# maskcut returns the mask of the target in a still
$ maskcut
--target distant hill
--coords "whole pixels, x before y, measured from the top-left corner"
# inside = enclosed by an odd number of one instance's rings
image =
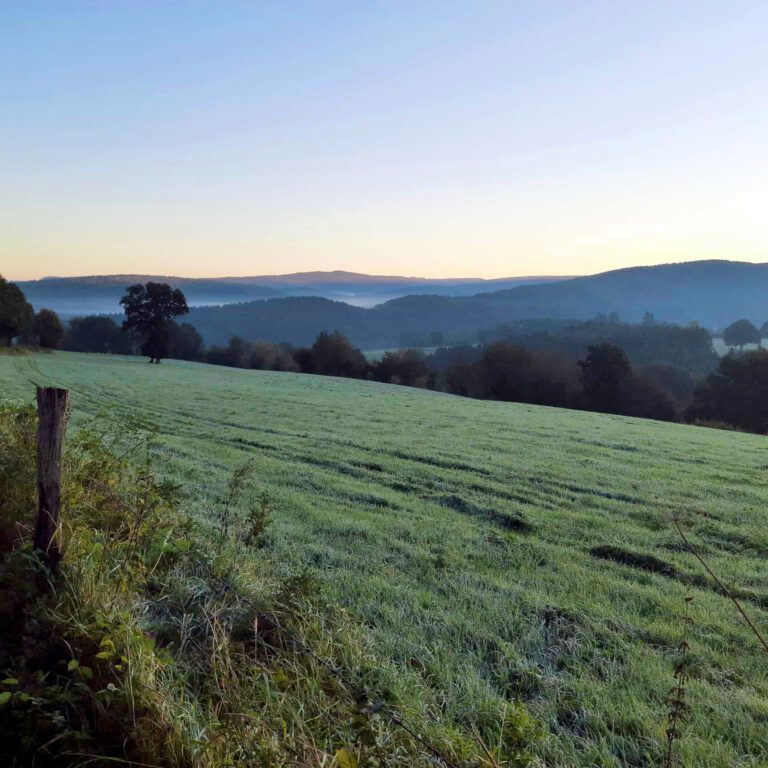
[[[65,316],[120,312],[119,300],[127,286],[138,282],[157,281],[166,282],[183,290],[191,306],[221,305],[278,297],[317,296],[361,306],[370,306],[412,293],[431,293],[442,295],[461,296],[562,279],[558,277],[526,277],[485,280],[477,278],[437,279],[395,276],[379,276],[339,271],[255,276],[214,278],[196,278],[139,274],[72,277],[47,277],[40,280],[17,282],[35,308],[48,307]]]
[[[268,286],[248,286],[243,284],[220,282],[215,280],[139,275],[115,275],[77,278],[46,278],[34,281],[22,281],[16,282],[35,308],[48,307],[65,317],[88,314],[108,314],[121,312],[119,301],[128,285],[151,280],[167,282],[183,290],[191,306],[250,301],[257,299],[283,296],[282,292]]]
[[[757,323],[763,323],[768,317],[768,263],[759,264],[719,260],[709,260],[644,267],[637,267],[611,271],[588,277],[579,277],[546,286],[526,286],[493,294],[492,301],[518,317],[527,316],[534,311],[550,317],[587,317],[597,313],[618,312],[624,320],[639,320],[647,310],[661,320],[680,323],[695,321],[712,328],[719,328],[741,317],[746,317]]]
[[[617,313],[625,321],[639,321],[646,312],[653,313],[657,320],[679,323],[694,321],[716,330],[738,318],[745,317],[760,325],[768,319],[768,265],[723,261],[700,261],[685,263],[623,269],[594,275],[546,283],[525,285],[470,296],[408,295],[365,309],[321,298],[271,299],[227,306],[193,309],[190,320],[210,343],[221,343],[234,333],[250,339],[258,338],[304,344],[310,342],[321,330],[340,330],[365,349],[400,345],[404,337],[418,333],[474,331],[517,320],[541,318],[588,319],[600,313]]]

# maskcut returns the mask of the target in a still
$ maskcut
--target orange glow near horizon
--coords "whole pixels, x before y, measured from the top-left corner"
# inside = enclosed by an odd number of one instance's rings
[[[343,13],[321,4],[188,5],[60,3],[45,1],[0,7],[3,47],[0,104],[3,157],[0,170],[0,273],[11,279],[122,273],[209,277],[338,270],[437,278],[589,274],[623,267],[705,259],[768,262],[768,152],[767,3],[674,5],[654,0],[626,7],[601,2],[495,3],[348,4]]]

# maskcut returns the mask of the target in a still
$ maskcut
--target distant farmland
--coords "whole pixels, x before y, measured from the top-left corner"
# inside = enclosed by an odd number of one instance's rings
[[[0,397],[31,399],[34,381],[72,389],[76,416],[100,411],[141,420],[159,430],[159,468],[185,486],[193,512],[205,520],[213,498],[222,497],[231,471],[254,458],[253,499],[266,493],[273,512],[269,543],[291,569],[306,565],[325,580],[329,594],[367,625],[380,651],[421,674],[443,697],[445,709],[460,723],[481,722],[488,703],[499,697],[523,702],[546,729],[538,754],[550,766],[657,766],[686,590],[692,594],[690,721],[685,725],[680,756],[688,768],[764,767],[768,746],[768,663],[726,599],[709,585],[695,559],[684,550],[669,521],[677,512],[720,576],[738,590],[757,624],[768,629],[768,444],[765,437],[531,406],[478,401],[375,383],[167,362],[153,367],[136,358],[59,353],[0,357]]]

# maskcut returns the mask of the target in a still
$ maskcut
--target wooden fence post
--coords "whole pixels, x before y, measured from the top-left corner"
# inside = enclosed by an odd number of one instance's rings
[[[68,390],[49,387],[37,387],[38,420],[37,473],[38,499],[38,513],[34,534],[34,547],[43,553],[43,560],[52,572],[56,574],[61,558],[61,552],[58,531],[59,526],[61,461],[68,414]]]

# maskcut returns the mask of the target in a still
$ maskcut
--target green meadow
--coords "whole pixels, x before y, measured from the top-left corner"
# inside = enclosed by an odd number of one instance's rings
[[[171,362],[152,367],[139,358],[56,353],[0,356],[0,398],[32,400],[35,382],[71,389],[76,418],[101,412],[157,429],[157,471],[184,485],[188,509],[202,520],[225,493],[231,473],[251,461],[246,495],[269,505],[271,519],[268,545],[290,569],[308,568],[322,579],[330,599],[345,606],[370,633],[379,652],[424,678],[459,725],[484,724],[498,699],[523,702],[543,730],[533,752],[547,766],[653,766],[661,763],[668,696],[683,632],[686,597],[691,595],[687,700],[690,709],[678,749],[682,765],[692,767],[768,766],[768,659],[733,607],[683,545],[671,521],[676,517],[719,576],[734,589],[757,625],[768,632],[768,441],[760,436],[525,405],[479,401],[377,383]]]

